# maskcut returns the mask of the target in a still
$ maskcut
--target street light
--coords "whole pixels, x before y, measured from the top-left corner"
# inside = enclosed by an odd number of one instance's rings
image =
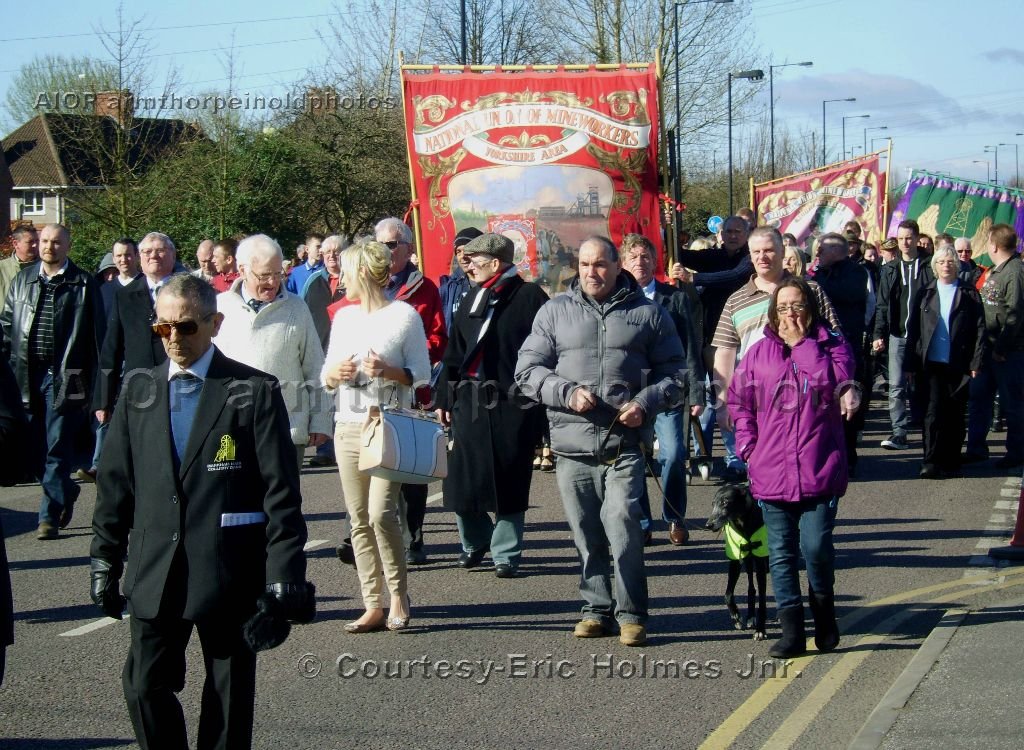
[[[1016,175],[1015,184],[1018,189],[1020,188],[1019,163],[1019,151],[1017,143],[1000,143],[999,146],[1008,147],[1012,145],[1015,150],[1015,161]],[[1024,134],[1020,133],[1015,134],[1018,136],[1024,135]]]
[[[875,130],[888,130],[888,126],[878,126],[874,127],[868,127],[864,128],[864,154],[868,154],[867,143],[867,132]],[[872,143],[874,140],[872,138]]]
[[[754,69],[733,73],[727,73],[727,79],[728,101],[728,163],[729,177],[728,181],[729,191],[729,215],[733,216],[733,159],[732,146],[733,142],[732,135],[732,105],[731,84],[733,79],[747,79],[755,81],[763,80],[763,70],[759,69]]]
[[[773,76],[774,69],[795,66],[808,67],[813,66],[813,62],[809,61],[783,64],[779,65],[769,65],[770,91],[770,158],[771,178],[774,179],[776,175],[775,170],[775,156],[774,107]]]
[[[822,149],[822,166],[825,166],[827,159],[826,151],[827,147],[826,130],[826,107],[827,103],[842,102],[857,102],[855,97],[849,98],[824,100],[822,103],[822,122],[823,126]]]
[[[980,164],[983,163],[986,165],[986,182],[991,181],[991,171],[990,173],[991,162],[987,160],[973,160],[972,163]]]
[[[998,176],[998,146],[993,147],[993,146],[987,145],[983,148],[985,153],[993,153],[995,157],[994,162],[994,181],[997,186],[999,181]]]
[[[871,139],[871,146],[872,152],[874,149],[874,143],[879,140],[884,140],[889,141],[891,146],[892,137],[879,137]]]
[[[678,205],[681,201],[681,144],[680,69],[679,50],[680,52],[678,8],[682,5],[711,4],[731,4],[734,0],[674,0],[673,5],[674,62],[675,116],[674,137],[676,160],[676,169],[674,175],[674,198]]]
[[[861,114],[863,115],[845,116],[842,119],[842,142],[843,158],[846,159],[845,134],[845,124],[847,120],[858,119],[865,119],[870,118],[870,114]]]

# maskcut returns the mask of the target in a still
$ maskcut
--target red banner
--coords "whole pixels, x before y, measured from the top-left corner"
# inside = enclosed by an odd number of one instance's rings
[[[612,70],[485,72],[402,71],[404,103],[417,235],[424,273],[435,280],[453,268],[452,242],[457,232],[470,226],[507,235],[516,243],[516,260],[524,277],[545,283],[552,292],[562,291],[575,272],[579,244],[590,235],[605,235],[618,245],[626,233],[642,233],[661,248],[657,175],[658,86],[653,64],[640,69],[623,67]]]
[[[885,173],[880,172],[878,152],[858,159],[837,163],[818,170],[799,174],[754,186],[754,199],[759,223],[773,226],[783,233],[792,233],[802,246],[810,239],[832,231],[842,233],[844,225],[852,219],[861,225],[863,238],[876,244],[884,238],[884,219]]]

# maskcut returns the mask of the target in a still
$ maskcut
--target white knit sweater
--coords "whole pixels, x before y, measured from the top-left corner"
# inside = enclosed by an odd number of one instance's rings
[[[350,357],[354,357],[358,363],[372,349],[387,365],[409,369],[414,383],[423,384],[430,378],[430,365],[422,320],[414,308],[404,302],[396,301],[367,315],[358,304],[344,307],[337,311],[333,320],[324,370]],[[412,403],[413,389],[390,381],[368,380],[360,373],[358,383],[366,383],[366,387],[352,387],[342,382],[335,391],[335,419],[339,422],[363,422],[370,406],[379,404],[409,407]]]
[[[297,296],[282,290],[281,296],[262,307],[257,315],[240,296],[240,278],[229,291],[219,294],[217,300],[219,312],[224,313],[224,321],[214,343],[228,357],[275,376],[280,381],[281,390],[288,412],[292,442],[305,445],[311,432],[331,435],[331,400],[320,386],[320,373],[323,366],[322,347],[307,305]]]

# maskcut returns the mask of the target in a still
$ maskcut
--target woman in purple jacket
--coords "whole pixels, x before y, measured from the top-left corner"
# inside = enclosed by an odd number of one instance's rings
[[[834,551],[832,536],[838,500],[847,490],[848,475],[842,419],[852,417],[859,403],[852,349],[842,337],[823,324],[811,290],[802,278],[790,277],[781,282],[770,299],[765,338],[753,345],[739,364],[729,387],[728,408],[735,426],[737,453],[747,462],[751,492],[762,508],[768,532],[769,564],[783,636],[769,651],[772,657],[787,658],[805,653],[805,628],[799,577],[799,557],[802,553],[807,567],[810,605],[815,624],[815,642],[819,651],[832,651],[840,641],[834,607]]]

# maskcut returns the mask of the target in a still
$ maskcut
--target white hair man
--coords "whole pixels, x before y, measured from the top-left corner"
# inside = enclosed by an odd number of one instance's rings
[[[283,288],[283,254],[277,242],[268,236],[260,234],[247,237],[238,246],[236,258],[241,274],[228,291],[219,294],[217,300],[218,311],[225,316],[215,340],[216,345],[226,356],[275,376],[279,381],[289,417],[291,434],[300,470],[306,445],[318,446],[326,441],[331,427],[330,401],[319,386],[319,375],[323,365],[323,352],[311,315],[303,300]]]

